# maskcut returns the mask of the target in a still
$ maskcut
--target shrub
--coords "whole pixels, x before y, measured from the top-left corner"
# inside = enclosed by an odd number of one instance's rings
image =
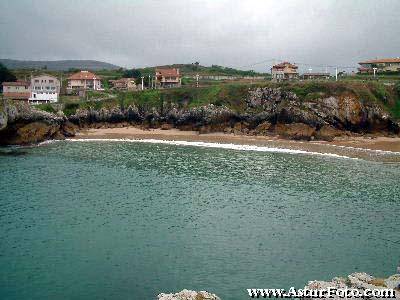
[[[37,106],[38,109],[51,113],[55,113],[56,111],[51,104],[41,104]]]
[[[79,108],[79,103],[66,103],[64,109],[64,113],[67,117],[68,116],[75,114],[77,109]]]

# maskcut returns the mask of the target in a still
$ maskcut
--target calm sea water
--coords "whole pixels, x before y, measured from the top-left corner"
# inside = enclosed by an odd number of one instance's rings
[[[24,148],[0,156],[0,299],[154,299],[159,292],[175,292],[183,289],[208,290],[225,299],[248,299],[246,288],[276,288],[303,287],[308,280],[327,279],[361,270],[381,277],[393,274],[400,259],[400,165],[307,155],[212,149],[198,147],[115,142],[59,142],[38,147]]]

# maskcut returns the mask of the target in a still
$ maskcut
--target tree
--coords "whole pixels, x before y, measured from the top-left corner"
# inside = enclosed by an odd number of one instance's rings
[[[124,77],[131,78],[135,78],[137,79],[141,77],[142,75],[140,71],[136,69],[131,69],[129,70],[125,70],[123,74]]]
[[[195,63],[192,63],[192,67],[193,65],[192,70],[196,71],[197,70],[198,70],[200,63],[196,61]]]
[[[0,89],[2,89],[2,85],[1,84],[4,82],[12,82],[17,80],[16,76],[2,64],[0,63]]]

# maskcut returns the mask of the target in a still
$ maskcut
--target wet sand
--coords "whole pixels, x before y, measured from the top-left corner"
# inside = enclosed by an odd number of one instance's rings
[[[167,130],[155,129],[144,130],[136,127],[125,127],[121,128],[88,129],[80,131],[73,139],[137,139],[144,140],[149,139],[173,141],[203,142],[214,143],[227,144],[250,145],[281,148],[296,150],[301,150],[310,152],[329,153],[355,158],[359,158],[376,161],[393,162],[400,162],[400,138],[380,137],[361,137],[341,138],[332,142],[318,141],[297,141],[281,139],[275,136],[249,136],[219,133],[201,134],[195,131],[181,131],[177,129],[171,129]]]

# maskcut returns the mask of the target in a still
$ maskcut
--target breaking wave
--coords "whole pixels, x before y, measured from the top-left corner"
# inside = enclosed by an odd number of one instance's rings
[[[273,153],[298,154],[311,155],[315,155],[329,157],[348,159],[359,159],[352,157],[330,153],[325,153],[302,150],[283,148],[263,146],[249,145],[245,145],[226,143],[216,143],[196,141],[182,141],[168,140],[146,139],[108,139],[97,138],[93,139],[66,139],[66,141],[75,142],[117,142],[140,143],[163,144],[169,145],[198,147],[223,149],[243,151],[268,152]]]

